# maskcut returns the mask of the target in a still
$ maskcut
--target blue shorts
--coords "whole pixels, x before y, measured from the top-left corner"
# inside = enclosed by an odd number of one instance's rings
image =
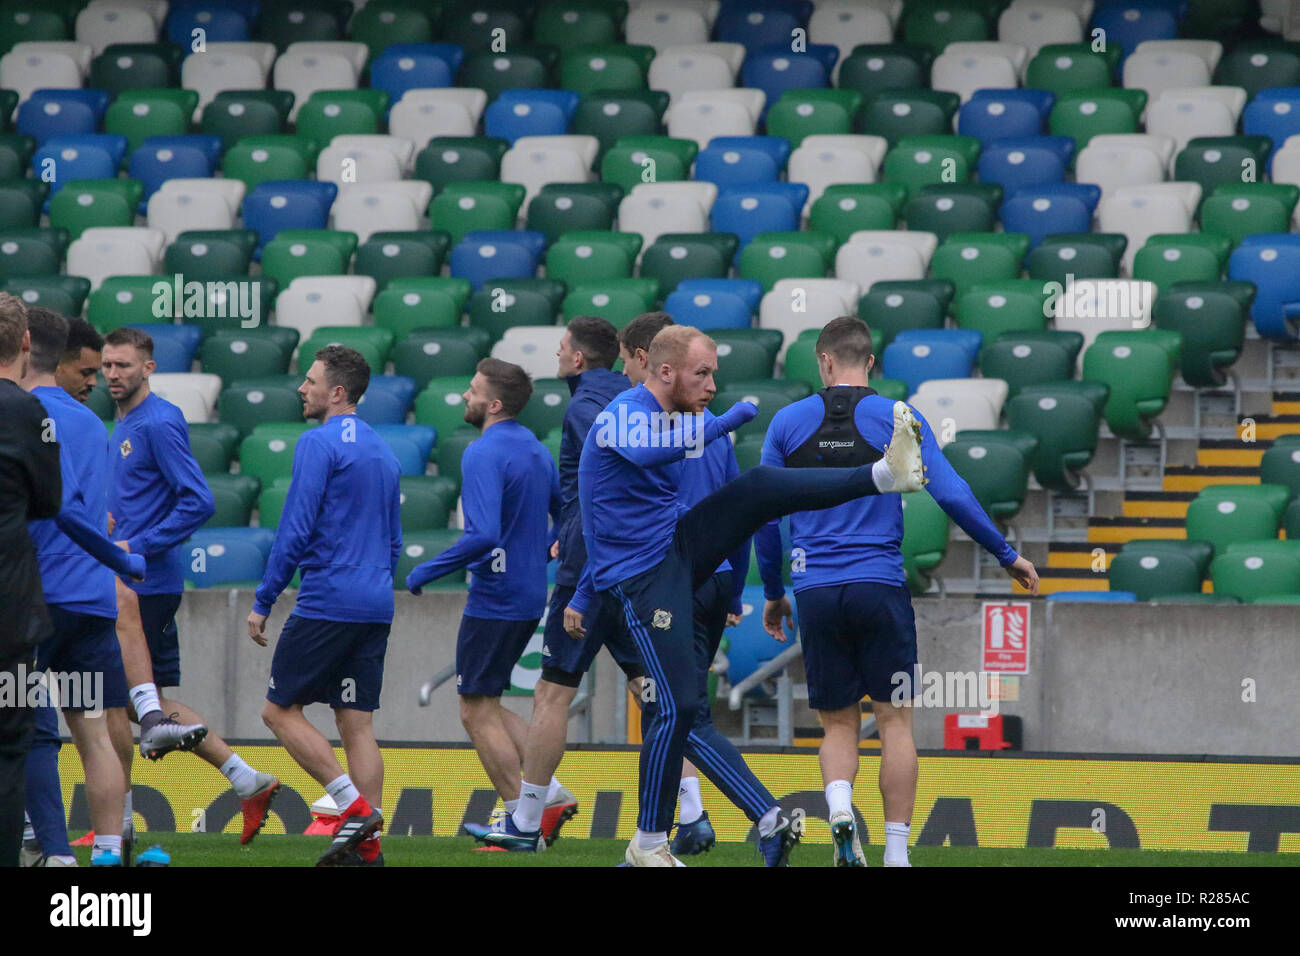
[[[84,675],[74,682],[80,699],[64,700],[59,705],[66,710],[94,710],[128,706],[128,691],[116,629],[116,620],[70,610],[52,603],[48,608],[53,634],[38,646],[36,666],[39,670]]]
[[[466,615],[462,619],[458,635],[456,656],[457,688],[459,694],[498,697],[509,688],[512,671],[537,628],[538,619],[519,621],[481,618]]]
[[[180,658],[177,628],[175,618],[181,602],[182,594],[138,594],[142,625],[151,657],[154,683],[158,688],[179,686],[181,682]]]
[[[629,681],[643,676],[644,672],[635,644],[617,619],[610,616],[603,601],[598,601],[585,617],[586,636],[580,640],[574,639],[563,628],[563,613],[575,592],[576,588],[557,584],[552,591],[544,632],[542,679],[565,686],[577,687],[582,677],[590,668],[601,647],[606,647]]]
[[[875,701],[890,702],[896,688],[910,688],[904,699],[911,700],[919,686],[917,679],[917,640],[911,596],[906,587],[873,582],[857,582],[802,590],[796,594],[810,705],[813,710],[837,710],[858,704],[865,695]],[[907,675],[907,685],[896,675]]]
[[[379,709],[385,655],[391,623],[378,622],[340,622],[301,617],[292,613],[282,628],[273,657],[267,700],[284,707],[321,702],[337,708],[371,711]]]

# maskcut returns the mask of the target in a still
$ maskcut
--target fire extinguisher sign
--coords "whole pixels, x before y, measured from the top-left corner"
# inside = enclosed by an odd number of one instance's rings
[[[1029,602],[1003,603],[985,602],[982,606],[982,637],[981,670],[992,673],[1025,675],[1029,673],[1030,607]]]

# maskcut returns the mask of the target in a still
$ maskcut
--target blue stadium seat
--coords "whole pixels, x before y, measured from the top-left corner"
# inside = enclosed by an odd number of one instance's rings
[[[784,171],[792,149],[790,141],[781,137],[759,135],[752,136],[729,136],[712,138],[707,144],[707,149],[755,149],[763,151],[770,155],[779,171]]]
[[[1049,594],[1046,597],[1048,601],[1055,601],[1101,603],[1134,603],[1138,600],[1135,592],[1125,591],[1062,591]]]
[[[463,47],[448,43],[402,43],[389,46],[370,63],[370,86],[388,92],[392,104],[396,104],[408,89],[450,87],[464,57]]]
[[[418,392],[417,382],[412,378],[404,375],[392,375],[372,374],[366,394],[381,392],[392,396],[403,405],[404,410],[408,411],[413,403]]]
[[[372,426],[381,425],[404,425],[410,404],[403,403],[400,397],[391,392],[368,389],[362,399],[357,411],[360,418]],[[417,473],[403,469],[404,474]],[[391,448],[394,442],[389,442]]]
[[[1286,238],[1266,234],[1252,236],[1231,254],[1228,265],[1228,278],[1255,283],[1257,293],[1251,308],[1251,316],[1260,337],[1277,340],[1295,340],[1300,334],[1300,240],[1300,236],[1286,234]]]
[[[540,259],[546,251],[547,246],[545,233],[531,230],[477,230],[466,234],[463,238],[467,239],[472,238],[485,242],[507,242],[520,244],[529,250],[531,254]]]
[[[289,180],[274,180],[258,184],[245,197],[242,211],[244,226],[258,233],[258,252],[283,229],[324,229],[328,227],[330,208],[338,190],[336,185],[327,181]]]
[[[729,666],[727,672],[728,680],[734,685],[755,672],[761,666],[776,657],[792,645],[776,641],[762,627],[762,617],[764,604],[763,589],[761,585],[748,585],[742,591],[742,606],[747,610],[740,624],[726,631],[729,642],[727,657]],[[799,620],[795,611],[795,626],[797,630]],[[762,693],[757,687],[753,693]]]
[[[389,436],[400,437],[415,444],[425,460],[429,460],[436,442],[436,430],[433,426],[425,425],[380,424],[372,426],[376,433],[388,440]]]
[[[909,394],[915,393],[922,382],[932,379],[963,378],[970,377],[978,351],[978,343],[982,338],[980,333],[969,330],[944,329],[940,330],[907,330],[900,332],[885,350],[882,359],[882,370],[885,377],[899,379],[907,384]],[[974,336],[976,343],[974,350],[970,349],[970,335]],[[965,336],[957,336],[952,333],[970,333]]]
[[[129,176],[140,181],[145,186],[140,211],[144,213],[148,198],[169,178],[208,178],[212,176],[220,157],[221,138],[204,134],[192,134],[183,136],[163,136],[149,138],[130,154],[128,170]]]
[[[720,293],[734,295],[742,299],[751,313],[758,309],[763,293],[762,284],[757,280],[738,278],[722,279],[696,278],[680,280],[675,291],[692,294],[699,292],[714,294]]]
[[[502,278],[532,278],[536,274],[540,252],[537,240],[528,240],[527,236],[539,237],[542,248],[545,242],[544,233],[470,232],[450,252],[450,273],[452,277],[468,279],[475,292],[488,280]]]
[[[153,339],[155,348],[154,359],[158,366],[156,371],[162,373],[189,373],[204,333],[200,327],[191,325],[164,323],[146,323],[129,326],[147,332]]]
[[[1091,231],[1093,214],[1100,197],[1100,188],[1092,184],[1072,183],[1060,183],[1028,187],[1016,190],[1002,204],[999,215],[1005,231],[1028,234],[1032,250],[1045,236],[1057,233],[1085,233]]]
[[[740,240],[735,260],[737,264],[744,249],[754,236],[762,232],[795,231],[799,229],[803,207],[809,195],[809,188],[802,183],[775,182],[764,184],[752,184],[721,189],[710,213],[713,231],[735,233]]]
[[[767,3],[759,5],[738,5],[720,12],[715,23],[717,41],[743,44],[750,53],[775,45],[784,43],[788,50],[794,28],[806,27],[809,14],[799,17],[794,10]]]
[[[50,139],[34,154],[32,166],[35,177],[42,178],[43,171],[49,168],[53,172],[45,205],[47,213],[52,198],[67,182],[80,179],[104,179],[115,178],[126,149],[126,137],[107,134],[87,134],[72,136],[61,136]]]
[[[1138,0],[1140,2],[1099,4],[1092,15],[1091,30],[1103,29],[1107,44],[1116,44],[1120,48],[1122,57],[1126,58],[1142,41],[1176,39],[1178,35],[1178,15],[1176,11],[1178,4],[1164,4],[1150,0]]]
[[[1035,136],[1003,139],[993,142],[982,151],[978,163],[978,174],[981,181],[998,183],[1007,189],[1039,184],[1062,182],[1074,146],[1073,139],[1061,136]]]
[[[1045,120],[1055,98],[1050,92],[1038,90],[994,90],[982,89],[975,92],[971,99],[961,107],[958,116],[958,134],[978,138],[985,147],[997,139],[1039,136],[1043,132]]]
[[[195,587],[202,588],[248,582],[260,582],[265,570],[275,533],[268,528],[216,528],[206,527],[199,530],[182,546],[186,581]],[[203,549],[202,562],[195,553],[195,549]],[[196,564],[203,570],[195,570]]]
[[[73,89],[67,90],[44,89],[35,91],[19,108],[16,117],[16,132],[34,137],[38,147],[55,137],[95,133],[107,107],[109,96],[106,91]]]
[[[192,51],[194,29],[203,29],[206,43],[221,42],[242,42],[250,40],[250,24],[256,17],[256,4],[250,4],[242,11],[234,4],[219,2],[207,4],[172,5],[166,24],[166,39],[181,46],[187,54]]]
[[[410,475],[422,475],[426,473],[427,457],[422,457],[418,446],[408,438],[391,433],[386,433],[382,436],[398,460],[400,474],[405,476]],[[364,420],[366,416],[358,409],[359,413]]]
[[[1244,135],[1264,135],[1272,140],[1274,153],[1281,147],[1289,136],[1300,133],[1300,87],[1278,87],[1262,90],[1245,108],[1240,119]],[[1271,171],[1272,153],[1268,164]]]
[[[838,47],[828,44],[808,44],[805,52],[797,53],[791,52],[791,36],[787,33],[782,41],[757,50],[751,48],[745,60],[739,85],[763,90],[767,98],[762,116],[766,115],[767,108],[776,102],[785,91],[793,89],[812,89],[826,87],[839,53]]]
[[[566,134],[581,98],[575,91],[547,89],[519,89],[505,91],[489,106],[484,115],[485,133],[489,136],[505,139],[512,144],[522,136]]]
[[[678,288],[665,299],[664,310],[671,315],[677,323],[693,326],[702,330],[748,328],[752,325],[752,310],[741,297],[723,292],[683,292],[680,283]]]
[[[722,188],[728,185],[745,185],[775,182],[779,176],[779,169],[770,152],[750,147],[736,146],[721,148],[711,144],[697,155],[693,176],[694,180],[711,182]]]

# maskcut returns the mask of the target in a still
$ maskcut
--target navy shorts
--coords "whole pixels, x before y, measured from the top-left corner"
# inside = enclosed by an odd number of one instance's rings
[[[177,628],[175,618],[183,595],[175,594],[142,594],[138,596],[142,625],[151,657],[154,683],[158,688],[179,686],[181,682],[180,657]]]
[[[95,710],[128,706],[128,691],[116,629],[116,622],[112,619],[69,610],[58,605],[47,606],[54,633],[37,648],[37,669],[82,676],[70,681],[68,688],[73,698],[61,700],[60,707],[67,710]]]
[[[600,599],[584,618],[586,636],[578,641],[565,632],[562,614],[575,593],[576,588],[557,584],[553,589],[544,631],[542,678],[553,683],[577,688],[582,677],[590,668],[601,647],[606,647],[629,681],[641,677],[644,672],[636,646],[618,620],[612,617]]]
[[[385,655],[391,624],[386,622],[340,622],[301,617],[292,613],[283,626],[274,652],[267,700],[284,707],[320,702],[338,708],[372,711],[379,709]]]
[[[874,701],[891,702],[897,688],[903,699],[912,700],[918,689],[916,666],[918,657],[915,622],[910,593],[906,587],[873,582],[857,582],[801,590],[796,595],[810,706],[813,710],[837,710],[857,704],[866,695]]]
[[[458,635],[456,656],[457,688],[459,694],[498,697],[509,688],[512,670],[521,657],[537,627],[538,619],[520,621],[479,618],[466,615],[462,619]]]

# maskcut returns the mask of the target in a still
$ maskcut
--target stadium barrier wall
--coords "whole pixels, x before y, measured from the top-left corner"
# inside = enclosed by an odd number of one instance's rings
[[[1300,761],[1110,757],[1106,756],[950,753],[922,754],[912,843],[927,846],[1044,847],[1091,849],[1204,850],[1300,853]],[[463,822],[485,822],[497,800],[472,748],[391,745],[384,748],[386,836],[456,836]],[[156,832],[239,832],[239,801],[220,776],[191,756],[174,754],[157,763],[137,761],[133,772],[136,827]],[[630,838],[635,831],[637,751],[627,746],[579,748],[567,754],[559,773],[580,801],[579,815],[564,827],[565,838]],[[808,843],[830,843],[816,752],[792,749],[784,752],[748,752],[750,765],[801,824]],[[309,805],[324,792],[279,747],[240,743],[239,752],[254,765],[279,776],[283,784],[261,842],[280,832],[301,833],[310,821]],[[863,843],[883,844],[883,818],[875,786],[879,756],[864,755],[856,804]],[[720,840],[752,839],[750,823],[705,780],[701,794]],[[90,828],[80,764],[73,747],[62,748],[61,773],[73,832]]]
[[[1029,674],[1018,680],[1017,699],[997,702],[1002,713],[1023,717],[1025,751],[1144,754],[1300,755],[1300,697],[1294,690],[1300,670],[1300,620],[1294,607],[1281,605],[1106,605],[1033,602],[1030,624]],[[229,738],[271,740],[260,718],[275,640],[292,604],[291,594],[279,601],[267,627],[273,642],[261,649],[248,638],[246,623],[253,591],[187,591],[178,616],[182,653],[182,686],[175,696],[203,714],[216,731]],[[420,684],[452,661],[465,592],[432,591],[419,598],[398,592],[376,731],[381,739],[400,742],[459,743],[469,739],[461,727],[454,678],[436,691],[428,708],[417,706]],[[915,603],[921,664],[925,671],[968,672],[979,670],[981,601],[967,598],[919,599]],[[596,671],[595,717],[596,743],[617,743],[615,708],[625,705],[622,674],[602,652]],[[916,710],[917,744],[924,749],[943,748],[943,717],[955,710],[925,707]],[[328,708],[315,704],[306,712],[330,737],[336,737]],[[506,697],[506,706],[526,716],[532,706],[528,697]]]

